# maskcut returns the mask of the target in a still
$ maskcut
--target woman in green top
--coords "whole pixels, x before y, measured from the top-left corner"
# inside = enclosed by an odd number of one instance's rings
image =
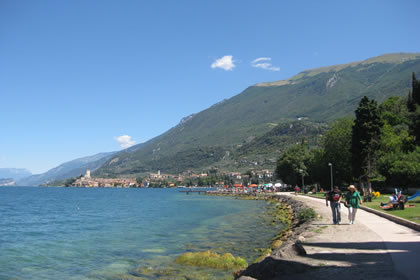
[[[354,224],[355,222],[355,218],[357,210],[363,202],[361,197],[359,193],[356,189],[354,185],[351,185],[348,187],[349,191],[346,196],[346,200],[345,204],[348,208],[349,214],[348,213],[349,224]]]

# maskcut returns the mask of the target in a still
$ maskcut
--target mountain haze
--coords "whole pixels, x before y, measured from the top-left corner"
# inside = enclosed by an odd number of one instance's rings
[[[44,184],[55,181],[74,177],[79,176],[86,173],[86,170],[95,170],[104,164],[115,152],[111,152],[109,153],[102,153],[77,159],[64,163],[41,174],[38,174],[23,178],[17,181],[15,185],[26,186],[31,186]]]
[[[248,156],[258,156],[258,146],[256,141],[265,142],[261,137],[275,135],[274,131],[280,125],[288,125],[300,118],[304,118],[306,123],[305,131],[313,131],[313,135],[305,135],[301,137],[321,136],[323,131],[321,123],[327,123],[343,116],[352,116],[361,98],[365,95],[380,102],[391,96],[406,96],[410,87],[412,72],[420,73],[420,53],[410,54],[389,54],[362,61],[304,71],[287,80],[257,84],[246,89],[240,94],[216,104],[201,112],[183,119],[178,125],[159,136],[130,150],[120,152],[108,160],[95,174],[102,176],[112,176],[140,174],[144,172],[155,172],[159,169],[163,172],[176,173],[191,169],[206,168],[210,166],[229,166],[233,169],[240,167],[241,157],[253,161]],[[271,154],[274,158],[285,146],[283,137],[290,138],[287,134],[280,137],[274,137],[277,153]],[[316,145],[317,139],[310,140]],[[270,168],[274,167],[273,161]]]
[[[0,168],[0,179],[11,178],[16,181],[22,178],[30,176],[32,174],[29,170],[21,168]]]

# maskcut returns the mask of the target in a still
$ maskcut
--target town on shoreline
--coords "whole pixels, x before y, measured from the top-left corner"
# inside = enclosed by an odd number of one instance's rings
[[[190,170],[178,175],[166,174],[159,172],[155,173],[150,173],[142,177],[103,178],[99,177],[93,177],[88,169],[85,174],[76,178],[72,178],[58,184],[51,183],[47,186],[57,185],[61,185],[69,187],[109,187],[132,188],[162,188],[185,187],[215,187],[234,186],[247,187],[250,185],[273,185],[273,172],[269,170],[262,170],[258,171],[250,170],[244,174],[239,172],[219,173],[214,170],[207,172],[195,173]]]

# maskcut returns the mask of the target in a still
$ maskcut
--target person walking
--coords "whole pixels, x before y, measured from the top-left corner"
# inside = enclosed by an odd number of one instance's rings
[[[341,215],[340,213],[342,194],[341,190],[339,190],[338,186],[335,186],[333,190],[329,192],[328,193],[326,197],[326,205],[328,208],[328,202],[330,202],[331,209],[332,211],[333,223],[336,224],[340,224],[341,222]]]
[[[350,185],[348,188],[349,192],[346,195],[345,200],[346,198],[345,204],[347,208],[348,206],[348,214],[349,224],[354,224],[357,211],[357,210],[363,202],[361,197],[359,193],[356,189],[354,185]]]

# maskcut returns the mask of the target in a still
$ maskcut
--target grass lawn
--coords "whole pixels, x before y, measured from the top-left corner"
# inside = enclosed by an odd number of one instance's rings
[[[407,202],[404,210],[395,209],[385,210],[379,207],[381,203],[387,203],[391,194],[381,194],[380,197],[372,199],[372,202],[364,202],[362,205],[373,209],[387,213],[393,215],[418,223],[420,223],[420,197],[418,197],[413,200]],[[314,194],[308,194],[308,195],[322,198],[326,198],[325,197],[324,193],[318,193]],[[414,205],[414,207],[409,207],[410,205]]]
[[[308,193],[307,195],[309,196],[322,198],[326,199],[325,198],[326,193],[317,192],[316,194]],[[303,195],[305,194],[301,193],[299,194]]]
[[[389,214],[393,215],[418,223],[420,223],[420,197],[418,197],[413,200],[409,201],[405,204],[405,208],[404,210],[394,209],[384,210],[379,207],[381,202],[383,203],[387,203],[391,194],[382,194],[377,198],[372,200],[372,202],[366,202],[362,205],[376,210],[385,212]],[[412,205],[415,207],[408,207]]]

